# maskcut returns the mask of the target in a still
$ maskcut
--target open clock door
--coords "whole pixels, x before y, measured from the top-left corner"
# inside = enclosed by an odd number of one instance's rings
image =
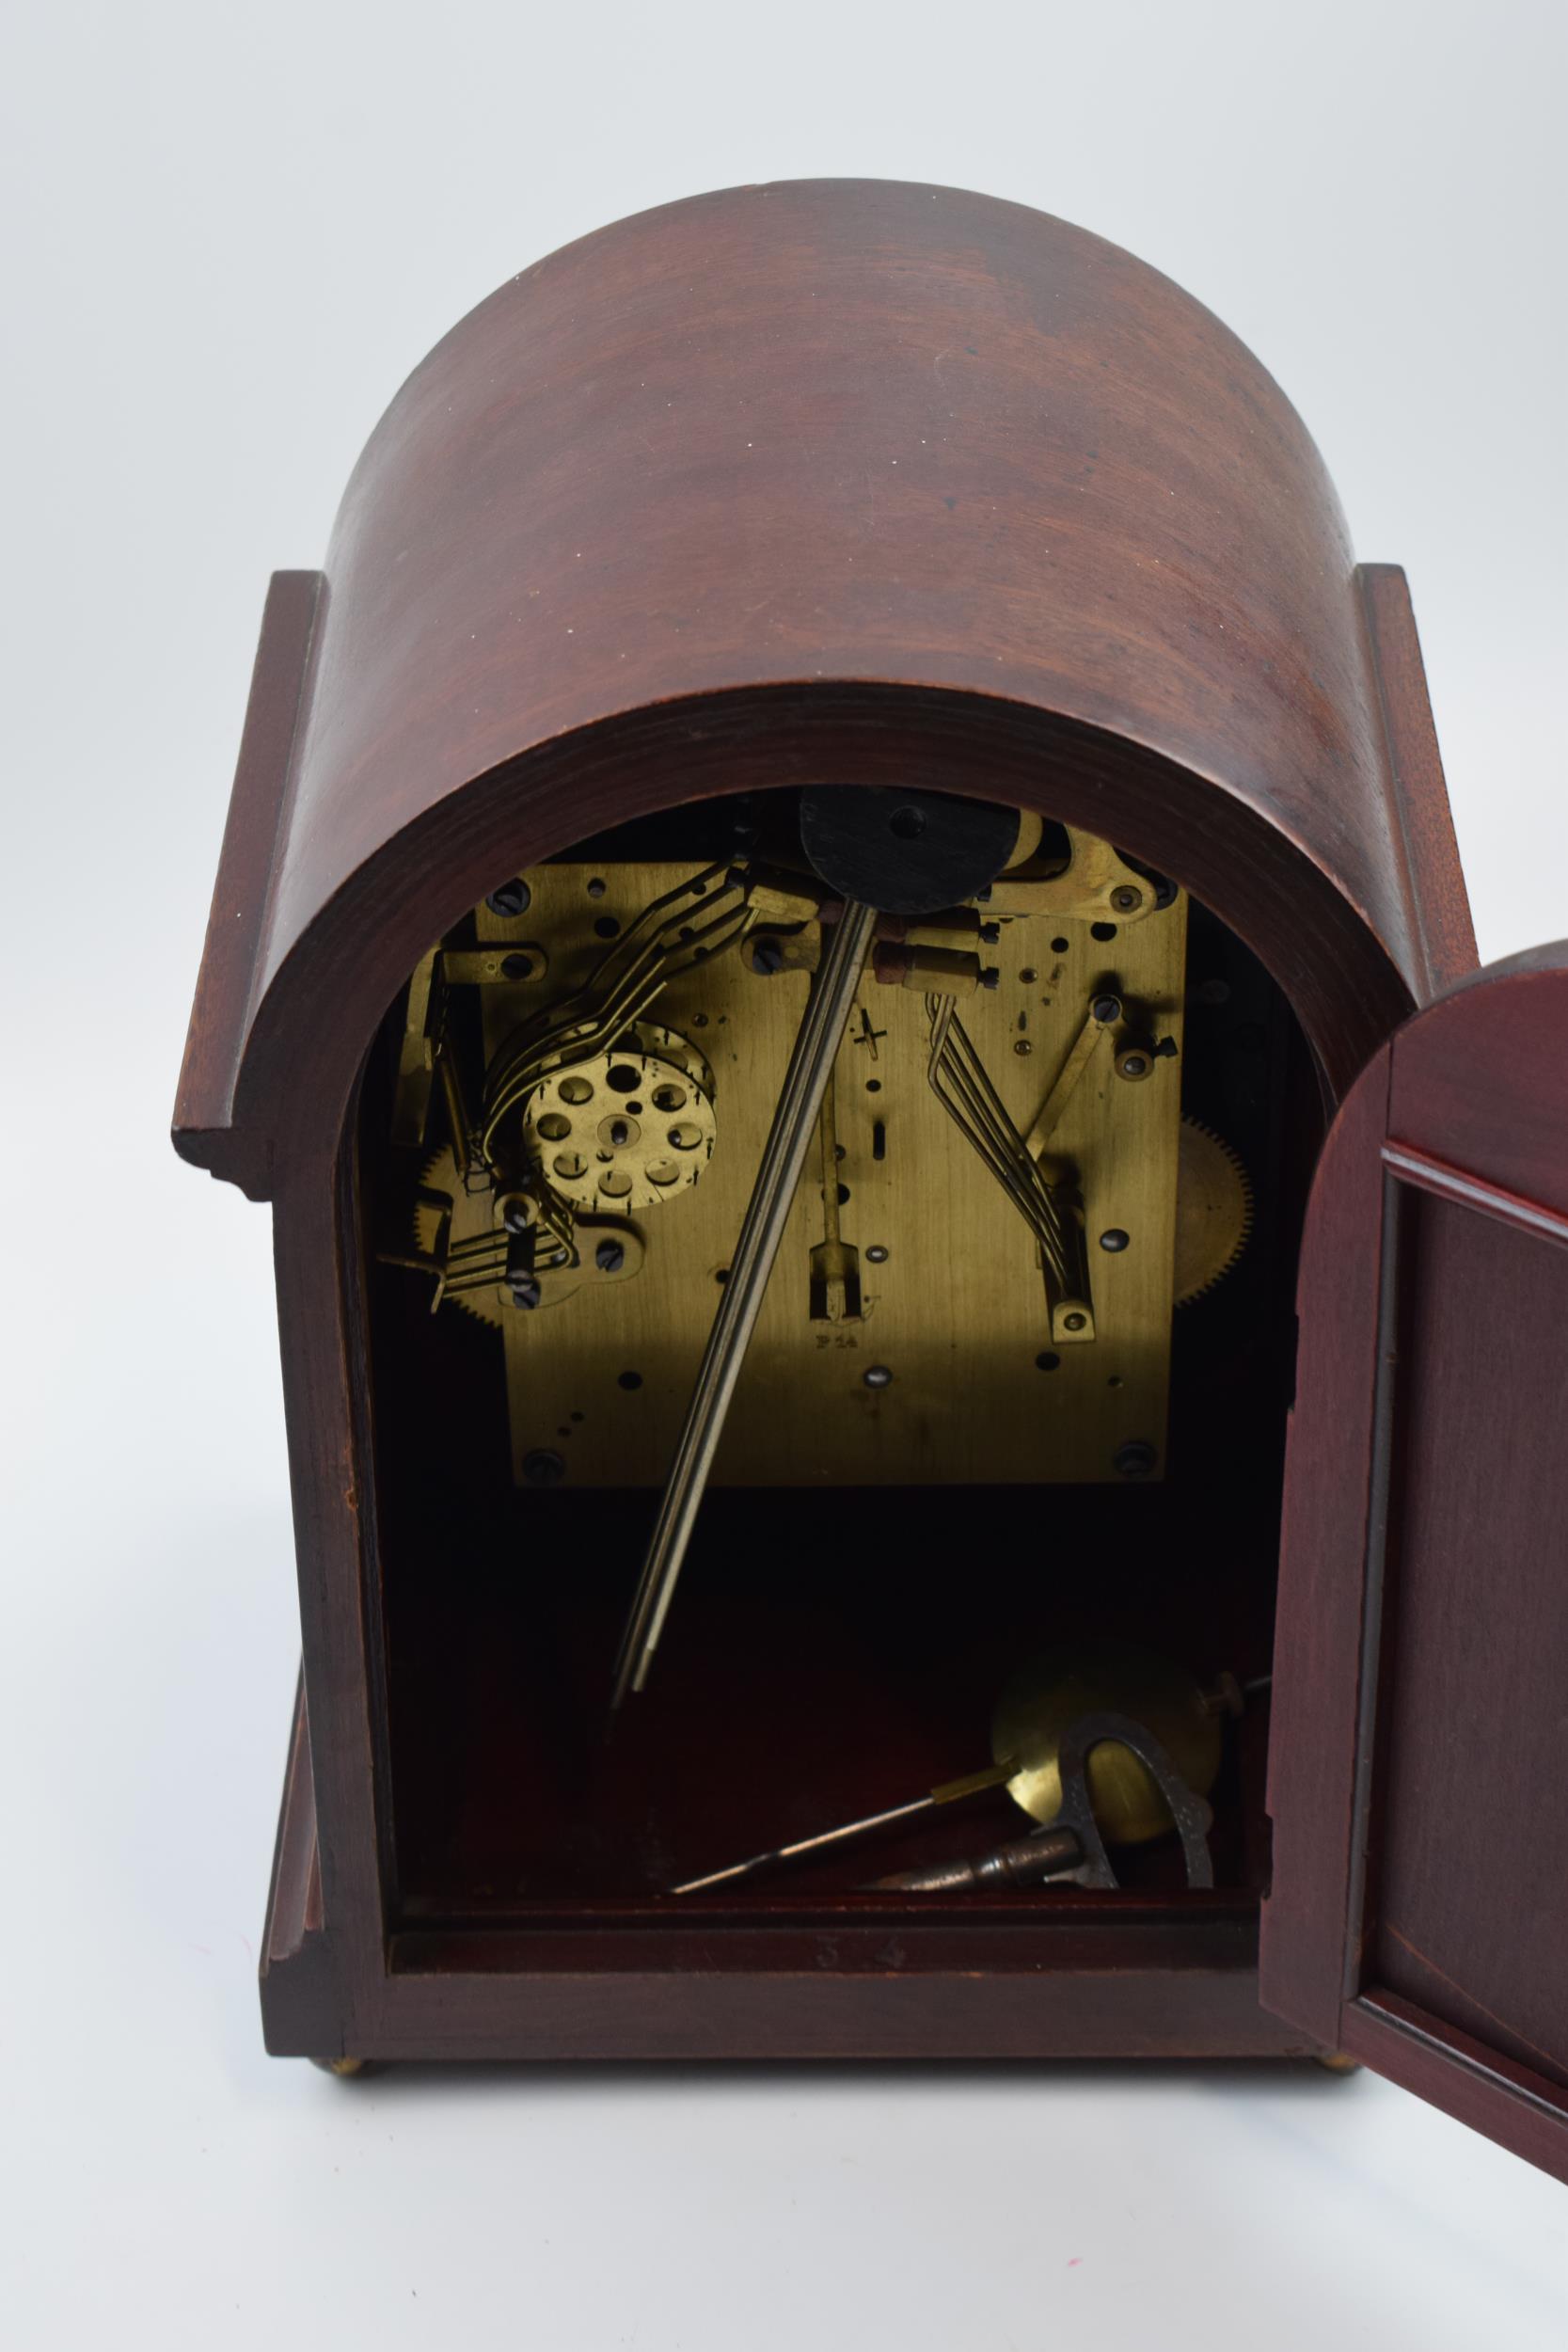
[[[1362,2061],[1558,2176],[1568,2179],[1568,942],[1489,968],[1408,1022],[1355,1084],[1332,1131],[1313,1187],[1300,1276],[1297,1392],[1290,1437],[1271,1740],[1272,1892],[1262,1913],[1262,2001],[1327,2048]]]

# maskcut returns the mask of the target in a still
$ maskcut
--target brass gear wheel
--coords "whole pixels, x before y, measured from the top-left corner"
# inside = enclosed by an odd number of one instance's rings
[[[697,1050],[674,1032],[650,1023],[638,1023],[608,1052],[552,1070],[531,1091],[524,1107],[523,1129],[529,1160],[541,1169],[552,1191],[579,1213],[594,1210],[622,1214],[653,1207],[695,1184],[712,1154],[716,1133],[712,1073]]]
[[[1227,1274],[1244,1249],[1252,1228],[1254,1208],[1251,1181],[1241,1159],[1229,1144],[1195,1118],[1183,1117],[1180,1128],[1174,1293],[1176,1306],[1185,1306],[1211,1291]]]

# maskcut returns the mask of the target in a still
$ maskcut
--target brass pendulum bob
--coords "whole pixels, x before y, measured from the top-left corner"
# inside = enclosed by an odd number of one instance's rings
[[[1198,1795],[1207,1796],[1218,1773],[1227,1700],[1161,1654],[1123,1641],[1105,1639],[1053,1646],[1031,1658],[1006,1685],[992,1715],[991,1755],[1015,1763],[1007,1790],[1023,1812],[1041,1824],[1055,1820],[1061,1805],[1060,1746],[1069,1726],[1083,1716],[1114,1709],[1146,1727],[1164,1747],[1181,1779]],[[1170,1812],[1148,1769],[1126,1747],[1103,1742],[1089,1755],[1085,1775],[1093,1811],[1108,1845],[1141,1844],[1169,1832]]]
[[[1163,1756],[1175,1780],[1198,1799],[1206,1797],[1217,1775],[1222,1753],[1222,1715],[1240,1709],[1241,1692],[1227,1675],[1207,1690],[1186,1670],[1157,1653],[1117,1639],[1055,1645],[1027,1661],[1006,1686],[994,1710],[991,1733],[993,1765],[897,1805],[762,1852],[673,1887],[673,1895],[706,1892],[748,1879],[764,1869],[833,1848],[1003,1785],[1023,1812],[1041,1825],[1055,1823],[1063,1812],[1062,1749],[1069,1731],[1083,1721],[1114,1714],[1143,1729]],[[1088,1747],[1082,1761],[1086,1801],[1106,1845],[1135,1845],[1169,1832],[1173,1809],[1150,1768],[1120,1741],[1104,1735]]]

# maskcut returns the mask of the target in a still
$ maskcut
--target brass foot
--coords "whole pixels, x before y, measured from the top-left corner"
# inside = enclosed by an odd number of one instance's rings
[[[1337,2074],[1347,2075],[1361,2071],[1361,2062],[1340,2052],[1323,2052],[1316,2055],[1314,2062],[1324,2071]]]
[[[341,2078],[347,2078],[359,2074],[367,2063],[362,2058],[345,2056],[335,2058],[313,2058],[310,2062],[323,2070]]]

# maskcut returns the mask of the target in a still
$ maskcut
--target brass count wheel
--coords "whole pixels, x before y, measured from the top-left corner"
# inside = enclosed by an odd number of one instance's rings
[[[531,1095],[523,1117],[529,1158],[540,1168],[553,1191],[578,1210],[597,1207],[620,1212],[649,1208],[695,1184],[712,1153],[716,1134],[712,1074],[694,1048],[672,1031],[643,1022],[628,1032],[612,1050],[547,1075]]]

